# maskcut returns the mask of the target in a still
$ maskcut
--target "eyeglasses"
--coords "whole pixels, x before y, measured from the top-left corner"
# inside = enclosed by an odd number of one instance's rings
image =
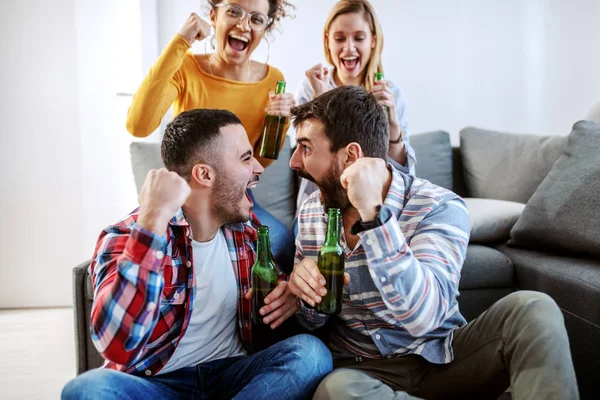
[[[234,4],[224,3],[221,3],[214,6],[217,7],[223,7],[225,10],[225,14],[229,20],[233,23],[237,23],[247,17],[249,17],[248,21],[250,26],[252,30],[257,31],[263,31],[269,26],[272,21],[272,19],[268,17],[264,14],[260,12],[248,12],[238,5]]]

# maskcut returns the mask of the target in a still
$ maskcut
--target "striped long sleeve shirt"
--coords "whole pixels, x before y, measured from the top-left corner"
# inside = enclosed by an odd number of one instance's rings
[[[393,169],[393,181],[383,204],[392,209],[393,215],[381,226],[359,233],[359,240],[354,249],[347,247],[343,230],[340,238],[345,254],[345,270],[350,276],[350,284],[344,287],[342,312],[334,318],[328,344],[335,358],[360,356],[368,358],[389,358],[410,354],[418,354],[433,363],[441,364],[453,361],[452,341],[453,330],[467,323],[459,311],[457,299],[460,274],[468,243],[470,230],[468,214],[464,201],[454,193],[431,183],[400,172]],[[297,239],[296,263],[305,258],[317,259],[318,253],[325,240],[327,217],[317,191],[305,202],[299,215],[299,233]],[[301,324],[310,329],[320,328],[329,318],[301,304],[297,316]]]

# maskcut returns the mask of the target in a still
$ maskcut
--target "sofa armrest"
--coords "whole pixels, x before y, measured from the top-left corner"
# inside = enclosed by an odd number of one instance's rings
[[[90,264],[89,260],[73,268],[73,300],[75,345],[76,367],[77,374],[80,374],[90,369],[88,365],[87,342],[87,338],[89,334],[88,326],[89,322],[86,315],[85,306],[86,277]]]

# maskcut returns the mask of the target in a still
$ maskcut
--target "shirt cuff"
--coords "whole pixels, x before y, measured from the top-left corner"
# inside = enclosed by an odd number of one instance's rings
[[[132,228],[129,239],[126,244],[124,251],[124,255],[135,264],[148,269],[157,271],[161,268],[167,245],[167,239],[166,235],[160,236],[155,234],[150,231],[143,228],[136,223]]]

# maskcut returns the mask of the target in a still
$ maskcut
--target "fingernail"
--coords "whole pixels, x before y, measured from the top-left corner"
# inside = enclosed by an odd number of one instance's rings
[[[265,310],[264,309],[260,309],[259,312],[262,316],[263,315],[265,314]]]
[[[327,282],[323,279],[321,279],[320,282],[321,285],[325,285],[326,283]]]
[[[270,298],[269,300],[268,298],[264,300],[265,304],[269,304],[270,302]]]
[[[322,300],[323,299],[319,296],[316,296],[315,299],[317,303],[320,303]]]
[[[266,324],[269,323],[269,318],[264,318],[263,322]]]

